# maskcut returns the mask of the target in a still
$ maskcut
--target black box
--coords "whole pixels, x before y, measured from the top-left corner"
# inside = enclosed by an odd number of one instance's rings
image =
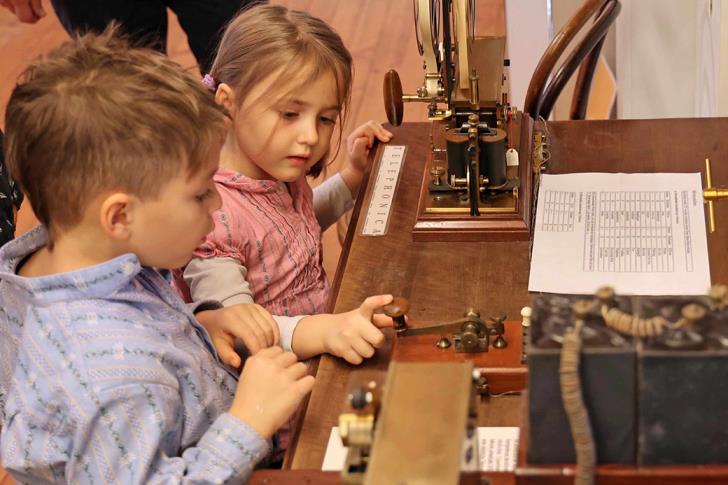
[[[589,413],[599,464],[634,464],[636,460],[636,351],[633,339],[622,336],[607,328],[596,308],[585,321],[580,368],[583,398]],[[559,384],[560,337],[573,326],[574,321],[570,306],[575,301],[586,297],[542,294],[535,296],[532,305],[532,322],[529,335],[528,360],[528,393],[529,417],[527,462],[534,464],[567,464],[575,462],[575,454],[568,419],[565,413]],[[630,312],[630,300],[617,299],[621,309]]]
[[[638,464],[643,465],[728,464],[728,319],[725,311],[708,310],[706,316],[690,328],[666,332],[662,337],[646,339],[638,355],[638,391],[639,427]],[[678,321],[681,307],[688,303],[696,303],[708,307],[706,301],[696,298],[678,298],[671,302],[661,301],[659,307],[640,312],[645,316],[658,313],[673,321]]]

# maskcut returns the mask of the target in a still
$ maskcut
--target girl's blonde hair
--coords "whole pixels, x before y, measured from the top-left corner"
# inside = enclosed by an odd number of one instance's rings
[[[304,12],[292,10],[276,5],[258,5],[242,12],[228,25],[222,39],[210,73],[217,83],[227,83],[235,92],[238,105],[242,105],[247,95],[255,86],[274,73],[279,72],[278,81],[273,84],[279,86],[284,84],[290,88],[287,93],[274,93],[280,98],[316,80],[323,74],[332,74],[336,83],[338,103],[342,114],[339,125],[339,143],[340,147],[346,109],[349,104],[353,74],[352,58],[339,35],[323,21]],[[319,176],[326,162],[326,156],[309,169],[308,175]],[[290,83],[298,77],[297,82]],[[272,96],[262,96],[268,99]]]

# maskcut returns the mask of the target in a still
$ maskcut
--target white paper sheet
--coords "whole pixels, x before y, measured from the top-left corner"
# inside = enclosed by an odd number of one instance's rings
[[[705,294],[710,286],[710,279],[702,186],[700,173],[665,173],[631,174],[581,173],[560,175],[543,175],[538,196],[529,286],[529,291],[537,291],[572,294],[591,294],[603,285],[612,286],[618,294],[647,295],[688,295]]]
[[[479,427],[478,431],[480,466],[480,471],[505,472],[514,471],[516,466],[519,437],[519,427]]]
[[[477,431],[480,471],[487,472],[513,471],[516,465],[519,433],[519,427],[479,427]],[[337,427],[332,427],[322,467],[322,471],[339,471],[343,466],[348,449],[343,446]]]

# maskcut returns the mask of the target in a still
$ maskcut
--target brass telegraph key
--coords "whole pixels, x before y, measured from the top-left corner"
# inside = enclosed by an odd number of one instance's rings
[[[456,352],[468,353],[487,352],[490,345],[498,350],[507,347],[507,342],[504,337],[505,331],[504,322],[506,318],[505,314],[494,315],[489,318],[489,322],[482,320],[479,313],[473,309],[469,309],[464,317],[451,321],[415,326],[408,325],[405,316],[410,307],[408,300],[396,296],[392,302],[382,308],[383,312],[394,320],[394,329],[397,336],[402,337],[416,335],[441,335],[440,339],[436,345],[440,348],[449,348],[452,344],[444,334],[451,334]],[[494,337],[491,344],[490,337]]]

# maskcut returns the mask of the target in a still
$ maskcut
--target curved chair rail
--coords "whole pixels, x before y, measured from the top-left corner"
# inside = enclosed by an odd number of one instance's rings
[[[594,72],[606,34],[621,10],[621,6],[618,0],[587,0],[577,12],[559,32],[549,46],[539,62],[529,85],[523,110],[535,118],[539,116],[547,118],[564,87],[578,67],[581,66],[571,106],[570,119],[584,119],[589,93]],[[547,84],[548,79],[560,57],[589,19],[597,15],[595,21],[579,44],[567,57],[551,81]]]

